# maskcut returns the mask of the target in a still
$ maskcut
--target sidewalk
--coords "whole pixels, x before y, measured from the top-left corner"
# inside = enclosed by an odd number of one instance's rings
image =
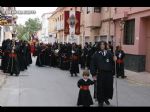
[[[3,71],[2,73],[0,69],[0,87],[2,87],[6,80],[6,74],[4,74]]]
[[[129,70],[125,70],[125,75],[127,76],[127,80],[134,83],[140,84],[146,86],[150,86],[150,73],[146,72],[141,72],[137,73],[139,72],[134,72]]]

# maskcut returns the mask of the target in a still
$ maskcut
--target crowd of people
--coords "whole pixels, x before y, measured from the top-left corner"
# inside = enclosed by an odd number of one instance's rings
[[[116,72],[116,78],[120,77],[125,78],[124,71],[124,60],[125,54],[121,47],[122,46],[117,46],[115,52],[113,51],[113,47],[111,43],[107,43],[103,41],[96,43],[93,45],[90,43],[85,43],[85,45],[82,49],[82,46],[75,43],[72,44],[68,43],[63,43],[65,44],[59,43],[49,44],[39,43],[35,44],[35,43],[30,44],[26,41],[17,41],[8,39],[3,41],[0,53],[1,53],[2,62],[1,64],[1,68],[4,73],[10,73],[10,75],[16,74],[17,77],[21,71],[27,70],[28,66],[32,63],[32,56],[37,56],[36,62],[36,66],[41,67],[47,66],[52,67],[56,67],[70,72],[70,76],[72,77],[74,76],[78,76],[79,70],[79,64],[81,67],[81,69],[86,69],[89,71],[84,71],[83,75],[83,79],[80,79],[77,84],[80,89],[77,105],[89,106],[93,104],[90,94],[89,90],[89,86],[93,84],[94,84],[94,97],[98,102],[99,106],[103,106],[104,101],[108,106],[110,104],[109,99],[112,99],[113,95],[113,78]],[[88,77],[91,73],[93,80],[89,80]]]
[[[27,69],[30,64],[32,64],[32,59],[30,49],[31,51],[30,46],[30,44],[26,41],[18,41],[7,39],[8,40],[4,40],[1,47],[1,70],[5,73],[9,73],[11,75],[15,74],[17,77],[20,73],[20,71],[28,70]]]
[[[74,43],[73,44],[67,43],[61,44],[63,43],[54,43],[53,45],[49,44],[45,44],[41,43],[36,46],[36,50],[33,50],[36,52],[32,53],[37,56],[36,65],[40,67],[47,66],[53,67],[57,67],[63,70],[67,70],[70,71],[71,76],[75,75],[76,77],[79,72],[79,64],[80,64],[82,69],[88,68],[88,69],[90,68],[90,64],[91,58],[95,51],[96,51],[96,47],[94,45],[94,47],[87,43],[86,43],[84,48],[82,49],[81,45],[78,45]]]

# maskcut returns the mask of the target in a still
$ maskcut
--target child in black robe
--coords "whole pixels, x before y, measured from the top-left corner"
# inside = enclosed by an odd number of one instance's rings
[[[79,92],[77,104],[78,106],[81,105],[85,107],[90,107],[88,106],[93,105],[93,102],[92,97],[90,93],[89,86],[94,84],[94,81],[93,81],[88,78],[89,76],[89,72],[85,70],[83,73],[83,79],[80,79],[77,84],[80,89]]]

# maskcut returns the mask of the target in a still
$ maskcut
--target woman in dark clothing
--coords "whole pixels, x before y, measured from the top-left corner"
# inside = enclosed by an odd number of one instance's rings
[[[115,54],[117,58],[116,63],[116,67],[117,79],[120,75],[122,78],[126,78],[126,76],[124,74],[124,60],[125,54],[123,50],[122,51],[121,46],[117,46],[117,48]]]
[[[102,41],[102,42],[99,43],[98,48],[99,46],[99,51],[94,54],[92,58],[91,64],[90,71],[92,75],[94,80],[97,80],[97,98],[99,105],[99,106],[103,106],[104,101],[108,106],[110,104],[109,99],[112,99],[113,95],[113,69],[114,63],[113,56],[112,52],[111,52],[108,50],[107,49],[106,43]]]

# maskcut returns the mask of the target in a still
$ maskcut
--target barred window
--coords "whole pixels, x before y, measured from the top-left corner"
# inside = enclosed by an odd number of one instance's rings
[[[94,12],[99,13],[101,12],[101,7],[94,7]]]
[[[127,20],[125,23],[124,28],[124,44],[129,45],[134,45],[134,41],[135,31],[135,19],[131,20]]]
[[[87,14],[90,13],[90,7],[87,7]]]

